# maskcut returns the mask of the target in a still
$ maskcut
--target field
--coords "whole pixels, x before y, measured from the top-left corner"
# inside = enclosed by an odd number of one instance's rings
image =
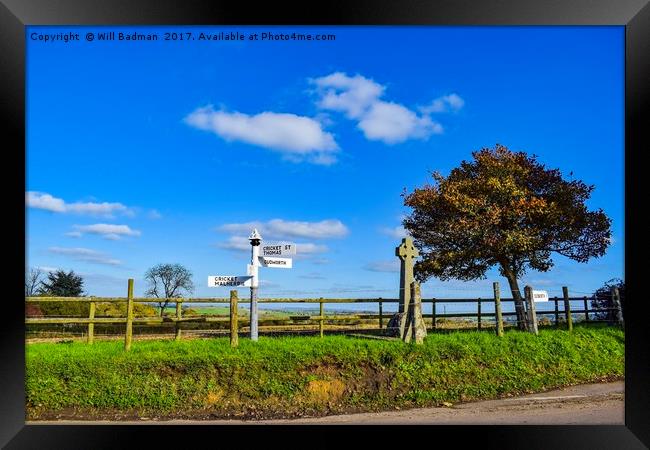
[[[510,329],[502,339],[487,331],[471,331],[429,335],[421,347],[404,343],[338,336],[314,337],[261,337],[257,343],[241,338],[239,348],[230,348],[228,338],[178,340],[137,341],[130,352],[124,352],[122,342],[100,341],[91,346],[81,343],[40,343],[26,344],[26,390],[28,419],[87,418],[125,419],[138,417],[179,418],[267,418],[312,416],[336,413],[438,405],[478,399],[489,399],[545,390],[575,384],[617,379],[624,377],[624,335],[620,328],[593,324],[576,326],[573,332],[542,328],[538,336]]]
[[[228,317],[230,312],[229,306],[203,306],[201,307],[191,307],[188,312],[184,313],[187,316],[196,315],[219,316],[223,316]],[[278,310],[272,310],[258,309],[258,315],[260,319],[279,320],[287,319],[291,315],[298,315],[295,313],[290,313],[286,311]],[[245,318],[249,316],[249,310],[246,308],[238,308],[238,316]],[[166,312],[170,314],[175,313],[175,308],[167,307]]]

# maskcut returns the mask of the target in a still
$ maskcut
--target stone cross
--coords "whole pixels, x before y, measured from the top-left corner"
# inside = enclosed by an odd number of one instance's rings
[[[395,252],[396,256],[400,258],[401,263],[400,274],[400,288],[399,309],[398,313],[399,321],[399,335],[402,340],[409,343],[413,338],[417,344],[423,343],[423,339],[426,335],[426,328],[422,316],[421,305],[420,288],[419,283],[415,282],[413,273],[414,265],[414,259],[418,257],[419,253],[413,242],[411,237],[402,238],[402,243],[397,247]]]
[[[411,284],[414,280],[413,270],[414,264],[414,259],[418,257],[419,253],[413,242],[412,237],[405,237],[395,251],[395,255],[400,258],[401,265],[400,270],[399,312],[402,313],[408,310],[411,295],[410,288]]]

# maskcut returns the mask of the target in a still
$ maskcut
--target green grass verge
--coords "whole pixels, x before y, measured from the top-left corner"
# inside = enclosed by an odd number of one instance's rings
[[[540,391],[568,385],[620,378],[624,376],[624,334],[620,328],[590,325],[576,327],[572,333],[552,329],[540,330],[539,336],[512,330],[501,339],[489,332],[465,332],[429,335],[423,346],[407,345],[400,342],[372,340],[339,336],[313,337],[261,337],[257,343],[241,338],[239,348],[232,349],[227,338],[180,341],[134,341],[131,352],[125,353],[121,342],[97,342],[91,346],[81,343],[36,343],[26,345],[26,389],[28,418],[79,417],[116,417],[117,411],[135,417],[141,414],[170,417],[291,417],[303,415],[430,405]]]

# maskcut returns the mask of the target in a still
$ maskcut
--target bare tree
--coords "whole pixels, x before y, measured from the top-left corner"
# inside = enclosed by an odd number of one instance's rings
[[[35,296],[39,291],[41,287],[43,280],[45,274],[43,270],[39,268],[30,268],[28,272],[26,272],[25,277],[25,296],[30,297]]]
[[[145,280],[149,283],[149,287],[145,295],[162,299],[159,303],[161,318],[170,298],[177,298],[183,295],[183,290],[190,294],[194,289],[191,272],[180,264],[159,264],[149,269],[148,269],[145,275]]]

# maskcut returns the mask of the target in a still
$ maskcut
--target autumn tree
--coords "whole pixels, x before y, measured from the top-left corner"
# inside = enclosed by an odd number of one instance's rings
[[[579,262],[604,255],[611,238],[611,221],[601,209],[589,211],[585,203],[589,199],[594,187],[577,180],[565,180],[558,169],[548,169],[538,161],[535,155],[530,156],[523,152],[513,152],[498,143],[494,149],[485,148],[472,153],[473,160],[463,162],[446,177],[437,172],[432,173],[434,183],[403,194],[405,205],[412,208],[412,213],[403,220],[403,225],[412,237],[422,256],[415,266],[416,279],[424,281],[433,276],[442,280],[457,279],[465,281],[486,278],[486,272],[495,265],[508,281],[515,305],[519,327],[525,329],[525,313],[518,281],[529,269],[545,272],[553,266],[552,254],[559,254]]]
[[[148,269],[145,275],[145,280],[149,283],[149,287],[145,295],[162,299],[158,302],[160,309],[160,315],[162,318],[165,307],[166,308],[170,298],[178,298],[185,292],[190,293],[194,290],[194,285],[192,281],[192,273],[182,265],[178,264],[160,264]]]

